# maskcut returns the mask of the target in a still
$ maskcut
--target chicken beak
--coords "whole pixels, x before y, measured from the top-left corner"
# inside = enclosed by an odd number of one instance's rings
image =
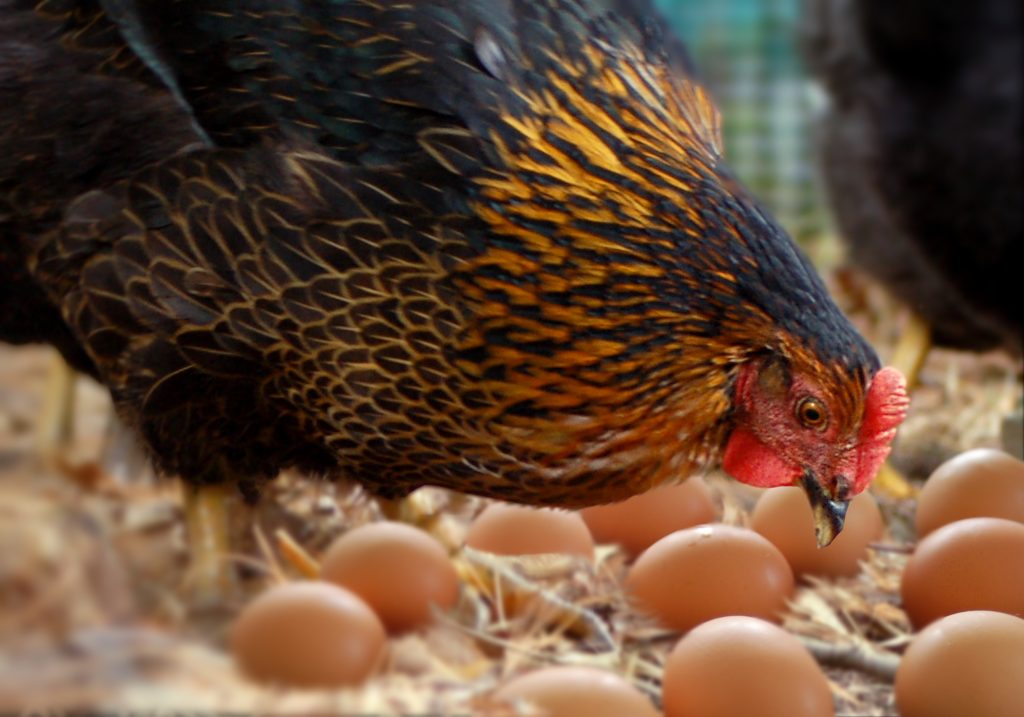
[[[838,535],[842,531],[849,502],[845,500],[836,500],[830,497],[812,472],[805,471],[800,484],[807,494],[811,507],[814,520],[817,543],[819,548],[828,546]]]

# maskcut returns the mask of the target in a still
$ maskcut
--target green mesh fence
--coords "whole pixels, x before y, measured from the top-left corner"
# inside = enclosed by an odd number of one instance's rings
[[[801,0],[655,0],[678,33],[684,38],[702,76],[723,111],[727,158],[735,172],[793,235],[802,240],[820,233],[826,222],[821,196],[814,177],[810,120],[813,87],[800,60],[797,36]]]

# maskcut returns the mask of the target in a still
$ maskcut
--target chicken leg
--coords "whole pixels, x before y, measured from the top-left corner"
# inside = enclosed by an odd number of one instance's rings
[[[183,500],[188,544],[190,551],[190,562],[186,578],[186,588],[191,597],[191,607],[200,610],[215,608],[222,605],[235,593],[237,585],[230,559],[231,532],[229,522],[230,507],[234,501],[232,485],[219,484],[198,486],[183,484]]]
[[[917,383],[921,370],[932,345],[930,326],[916,312],[911,312],[906,325],[894,351],[890,364],[902,372],[906,379],[908,394]],[[900,499],[913,497],[918,491],[888,460],[882,467],[873,483],[875,489],[890,497]]]
[[[115,412],[111,414],[106,434],[105,443],[100,459],[101,467],[104,473],[112,478],[114,482],[120,485],[127,485],[131,483],[154,483],[155,477],[151,464],[136,432],[126,424]]]
[[[914,389],[918,381],[921,369],[932,346],[932,335],[930,327],[918,313],[911,312],[893,354],[890,365],[901,371],[906,379],[906,389],[908,393]]]
[[[39,453],[47,459],[56,459],[68,446],[72,437],[76,394],[75,389],[76,373],[57,352],[53,352],[49,361],[43,404],[36,434],[36,442]]]

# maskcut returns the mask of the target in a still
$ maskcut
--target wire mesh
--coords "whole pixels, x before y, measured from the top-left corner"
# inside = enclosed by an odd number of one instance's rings
[[[790,232],[800,240],[820,234],[826,223],[822,199],[814,175],[810,119],[814,99],[813,86],[801,61],[797,39],[801,0],[656,0],[672,26],[685,40],[701,75],[716,98],[723,113],[727,160],[734,171]]]

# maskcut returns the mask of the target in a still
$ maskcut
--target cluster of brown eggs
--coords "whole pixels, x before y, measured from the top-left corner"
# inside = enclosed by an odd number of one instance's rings
[[[920,630],[904,654],[895,680],[895,698],[902,717],[997,717],[1020,714],[1024,698],[1024,463],[1004,453],[988,449],[977,449],[958,455],[938,468],[927,481],[918,499],[915,523],[919,541],[905,567],[900,585],[903,605],[911,621]]]
[[[358,684],[377,671],[386,654],[387,636],[413,630],[429,622],[435,605],[439,609],[451,608],[457,600],[460,582],[446,549],[428,534],[409,525],[390,521],[367,524],[346,532],[331,545],[321,560],[321,580],[284,583],[269,589],[249,604],[237,619],[231,632],[231,648],[240,667],[253,678],[297,686],[320,687]]]
[[[870,544],[882,539],[885,526],[876,502],[866,493],[852,502],[844,532],[827,549],[816,548],[810,508],[799,488],[766,490],[752,512],[749,529],[715,522],[715,507],[706,483],[697,477],[677,486],[660,488],[615,505],[568,512],[492,503],[469,525],[465,542],[472,549],[498,554],[567,553],[593,559],[595,542],[620,544],[631,560],[622,586],[636,608],[684,634],[665,660],[662,694],[664,717],[715,717],[739,714],[834,715],[829,681],[801,642],[776,624],[802,575],[855,576]],[[910,643],[896,679],[896,700],[903,717],[1011,714],[1012,696],[1024,679],[1024,464],[997,451],[971,451],[938,468],[920,496],[916,525],[922,538],[908,562],[902,584],[903,605],[915,626],[926,628]],[[451,608],[459,597],[459,578],[445,548],[428,534],[410,526],[386,522],[362,526],[342,535],[322,558],[322,580],[285,584],[267,591],[250,604],[235,623],[231,646],[240,666],[253,678],[299,686],[358,685],[377,670],[386,652],[387,636],[414,630],[430,622],[435,610]],[[590,667],[555,667],[521,675],[496,689],[496,700],[531,703],[551,717],[578,715],[658,715],[651,701],[619,675]]]

